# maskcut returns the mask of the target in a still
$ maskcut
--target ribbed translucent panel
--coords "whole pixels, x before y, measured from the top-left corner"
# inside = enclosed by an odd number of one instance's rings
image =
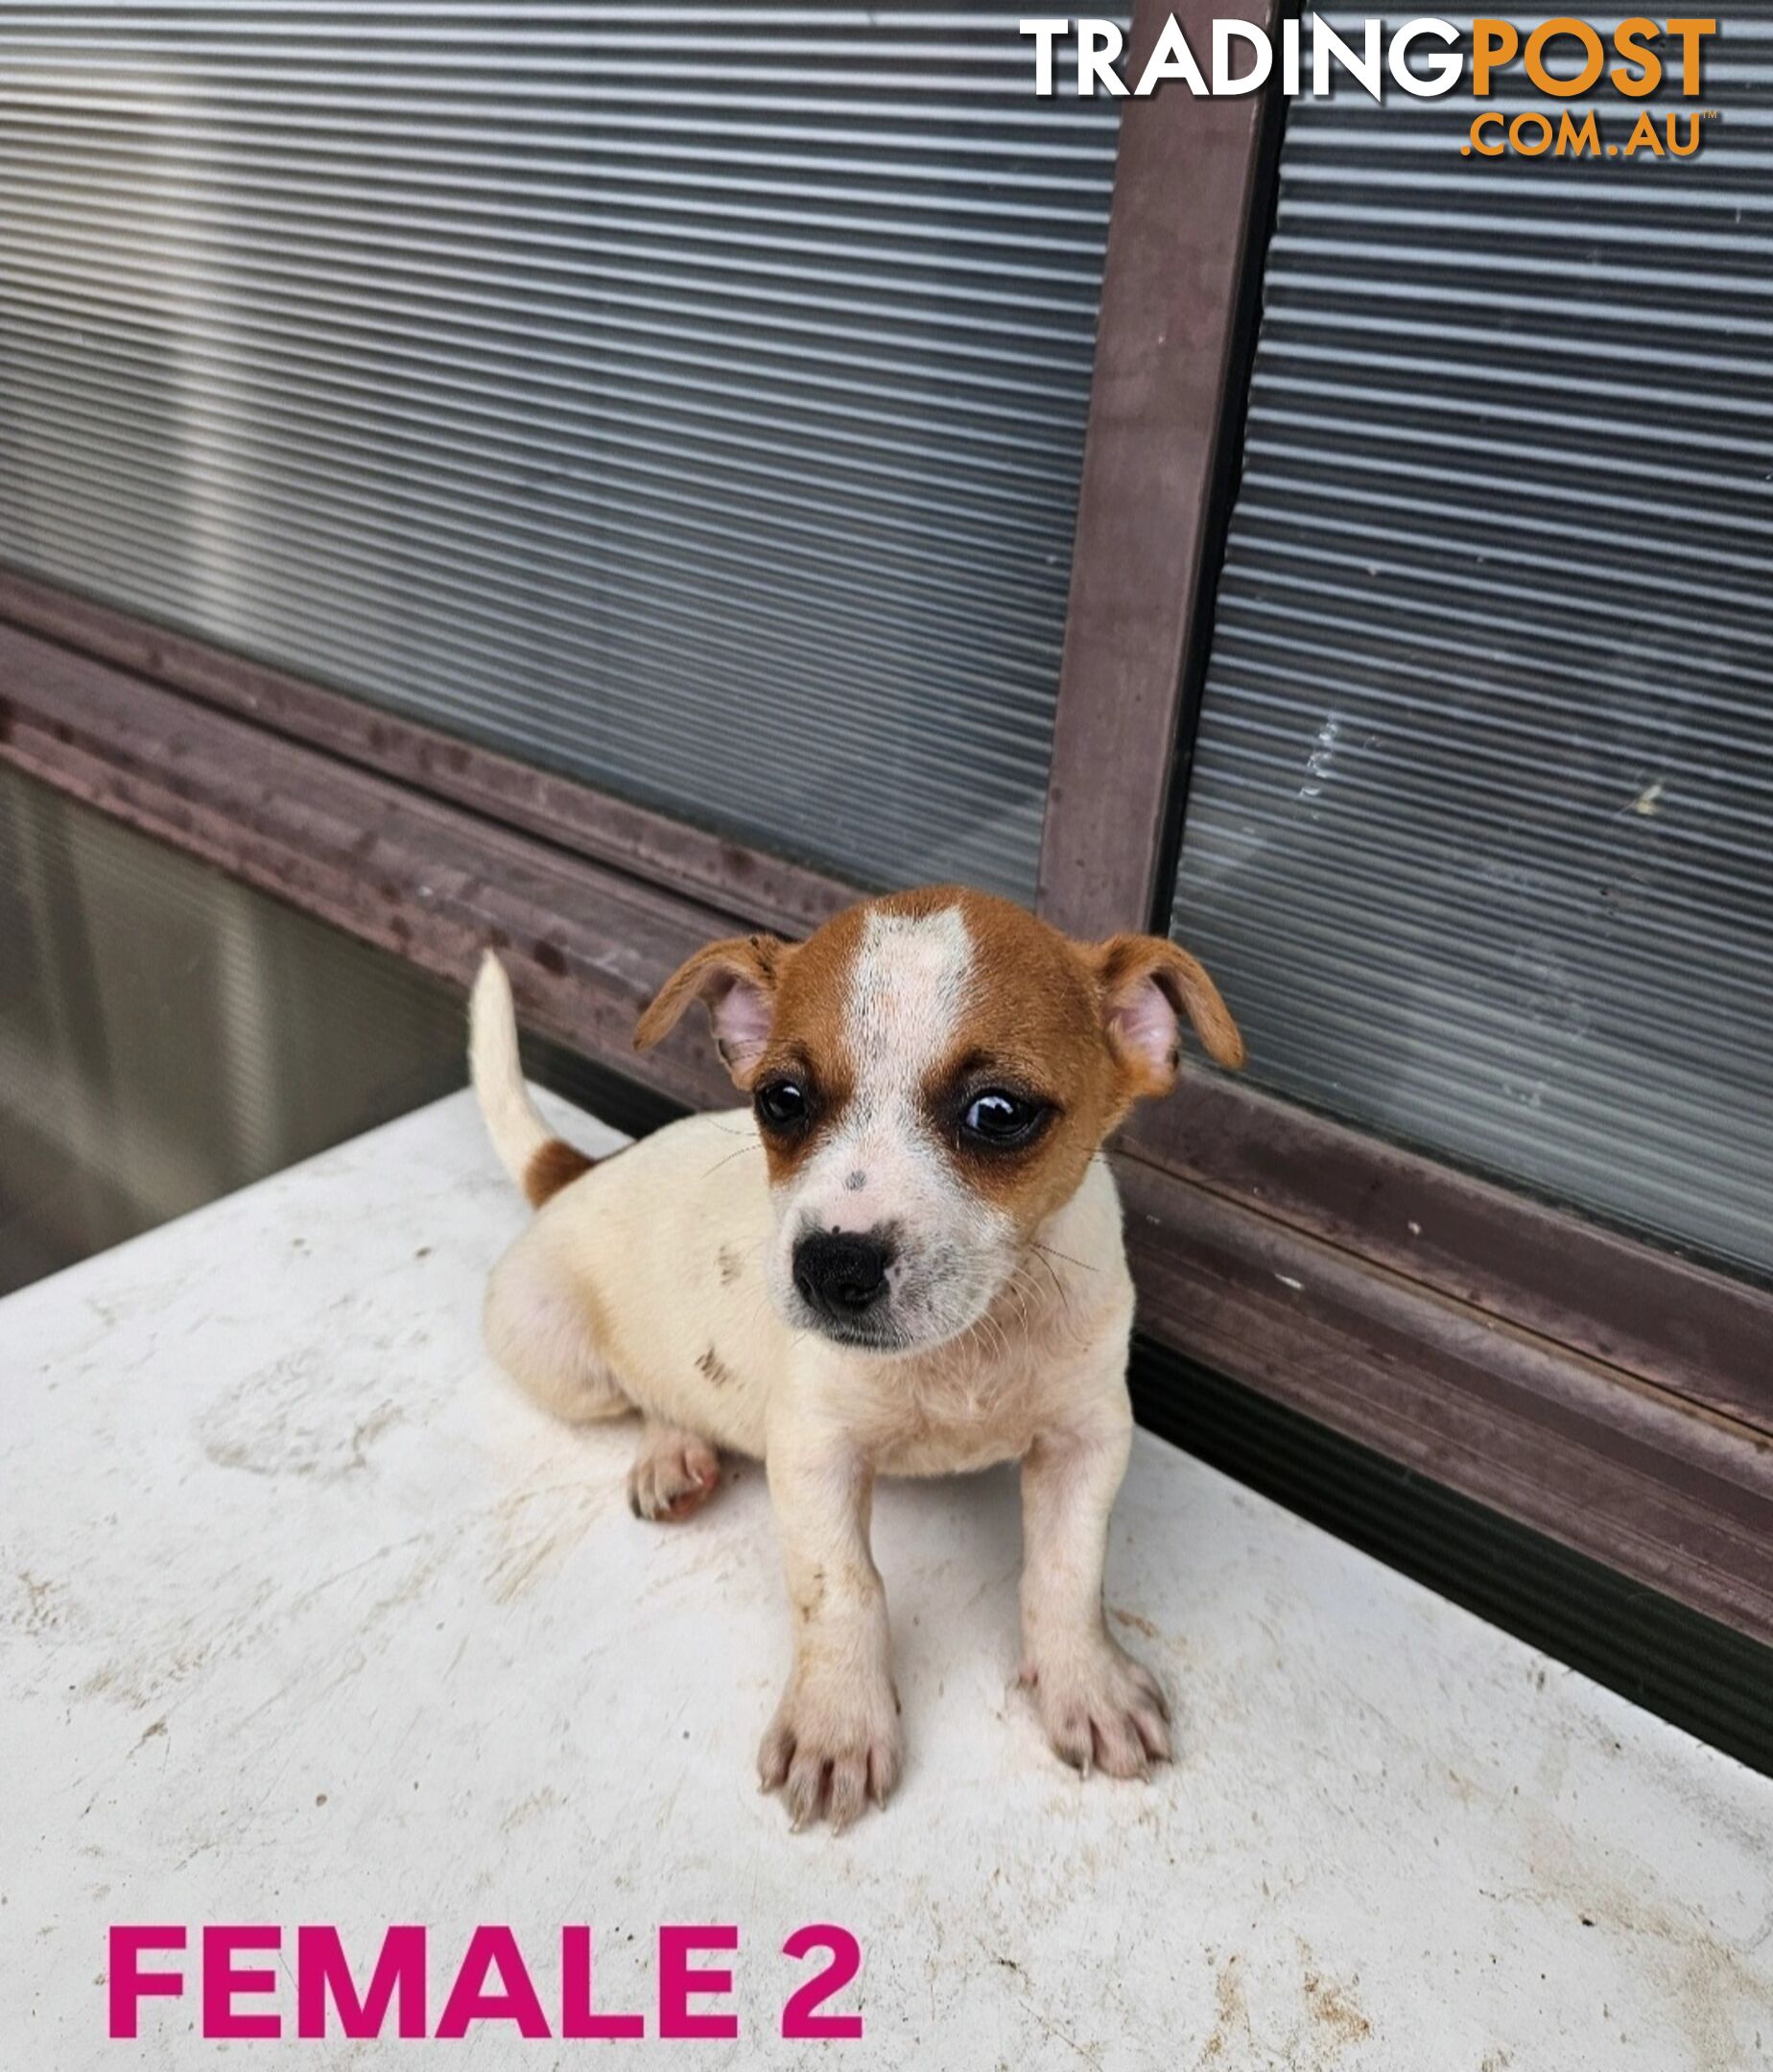
[[[1773,25],[1766,7],[1732,9],[1708,52],[1702,101],[1658,96],[1653,118],[1715,106],[1698,156],[1682,161],[1462,158],[1472,103],[1296,103],[1288,125],[1247,436],[1190,791],[1174,928],[1214,968],[1247,1030],[1257,1078],[1309,1103],[1720,1260],[1773,1269]],[[1603,142],[1625,143],[1637,111],[1609,93],[1594,100]]]
[[[957,875],[1017,892],[1033,883],[1118,115],[1115,102],[1033,99],[1029,50],[1013,9],[226,1],[199,5],[0,7],[0,558],[556,768],[873,883]]]
[[[460,1086],[461,1003],[412,965],[362,944],[0,764],[0,1295]]]

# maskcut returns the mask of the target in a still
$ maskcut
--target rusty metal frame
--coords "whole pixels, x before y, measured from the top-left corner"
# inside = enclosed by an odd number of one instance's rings
[[[1278,140],[1279,98],[1271,95],[1198,99],[1173,85],[1124,103],[1107,247],[1038,883],[1038,910],[1072,933],[1088,936],[1152,925],[1170,887],[1182,762],[1183,725],[1210,619],[1217,544],[1244,391],[1258,258],[1256,232],[1265,217],[1265,159]],[[1206,49],[1224,0],[1190,0],[1180,8],[1137,0],[1125,70],[1135,77],[1172,12],[1196,51]],[[1228,12],[1268,31],[1276,18],[1274,0],[1244,0]]]
[[[1129,1249],[1145,1328],[1190,1355],[1450,1487],[1762,1641],[1773,1641],[1773,1445],[1761,1429],[1698,1408],[1684,1397],[1485,1312],[1147,1164],[1127,1158],[1120,1163]]]
[[[1149,1106],[1126,1134],[1124,1151],[1189,1183],[1470,1307],[1476,1313],[1544,1337],[1773,1438],[1773,1293],[1252,1089],[1197,1070],[1169,1102]]]
[[[0,619],[143,675],[292,738],[602,862],[789,933],[807,932],[859,895],[855,886],[569,778],[562,777],[265,665],[11,571],[0,569]]]

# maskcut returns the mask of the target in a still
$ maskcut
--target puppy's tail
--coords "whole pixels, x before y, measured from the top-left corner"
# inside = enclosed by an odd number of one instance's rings
[[[595,1161],[550,1131],[528,1093],[521,1067],[514,1007],[508,976],[496,955],[489,951],[484,955],[471,996],[469,1055],[471,1079],[493,1143],[505,1167],[535,1208],[592,1167]]]

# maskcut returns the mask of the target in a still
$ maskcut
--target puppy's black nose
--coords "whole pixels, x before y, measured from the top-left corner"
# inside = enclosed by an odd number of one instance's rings
[[[873,1234],[833,1232],[813,1234],[799,1239],[794,1248],[792,1267],[795,1285],[810,1307],[832,1318],[855,1318],[876,1306],[887,1294],[886,1270],[891,1257],[888,1247]]]

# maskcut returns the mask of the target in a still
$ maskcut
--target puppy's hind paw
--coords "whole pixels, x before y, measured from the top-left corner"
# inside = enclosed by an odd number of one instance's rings
[[[1031,1687],[1051,1745],[1062,1760],[1087,1777],[1094,1769],[1121,1778],[1146,1778],[1150,1763],[1170,1760],[1169,1711],[1161,1688],[1150,1672],[1106,1637],[1077,1656],[1064,1655],[1031,1662],[1023,1669],[1022,1682]]]
[[[678,1522],[692,1515],[715,1493],[720,1481],[719,1454],[701,1439],[682,1429],[649,1424],[643,1433],[640,1448],[627,1478],[628,1504],[635,1517],[657,1522]]]

